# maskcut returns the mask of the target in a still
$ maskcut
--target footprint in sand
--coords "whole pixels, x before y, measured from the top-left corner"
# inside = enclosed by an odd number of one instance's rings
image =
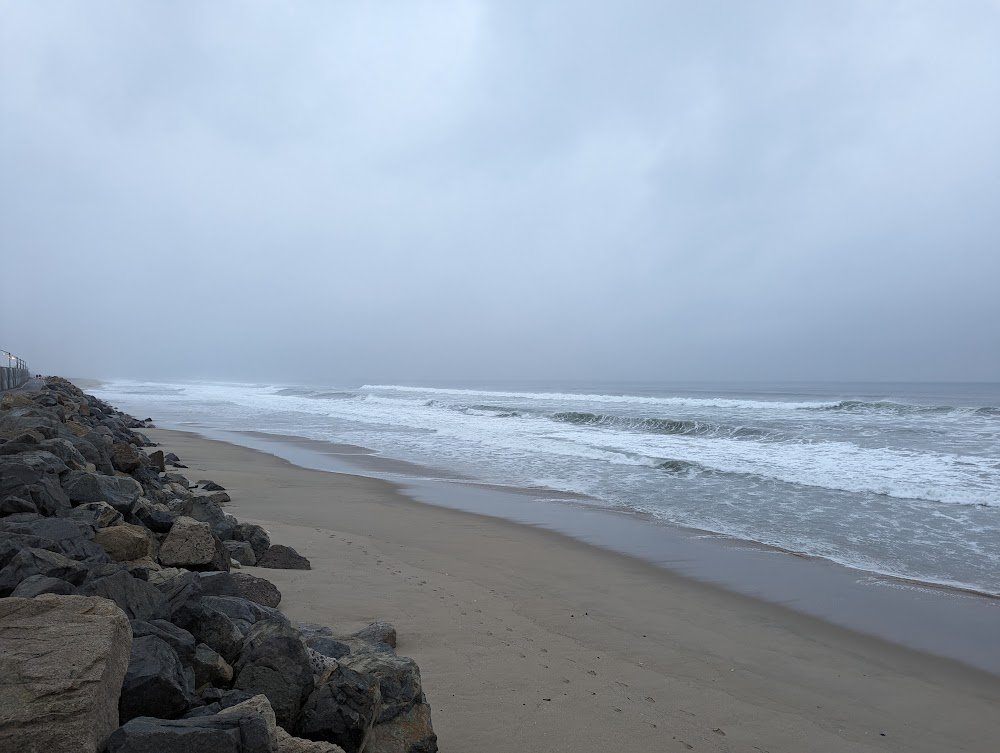
[[[597,675],[597,672],[594,670],[589,670],[587,673],[588,675],[595,676]]]
[[[647,696],[645,699],[646,701],[651,703],[655,703],[655,699],[652,697]]]

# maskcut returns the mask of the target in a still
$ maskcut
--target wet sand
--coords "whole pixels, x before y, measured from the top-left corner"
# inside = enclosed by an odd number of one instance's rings
[[[791,610],[679,576],[642,560],[598,548],[550,531],[412,501],[391,484],[376,479],[304,469],[266,453],[181,432],[150,430],[149,435],[188,464],[189,479],[211,478],[229,488],[236,516],[265,524],[276,541],[292,545],[313,561],[313,571],[248,570],[271,578],[284,592],[282,608],[291,618],[327,623],[350,630],[377,619],[394,622],[399,632],[399,651],[420,663],[442,752],[630,750],[639,751],[995,751],[1000,734],[1000,680],[996,676],[844,629]]]

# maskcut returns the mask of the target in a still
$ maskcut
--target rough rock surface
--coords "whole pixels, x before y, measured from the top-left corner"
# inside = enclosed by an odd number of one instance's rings
[[[236,584],[239,596],[266,607],[277,608],[281,601],[281,594],[277,587],[268,580],[244,573],[234,573],[231,577]]]
[[[246,542],[229,540],[223,542],[231,558],[242,565],[249,566],[255,566],[257,562],[256,556],[251,545]]]
[[[229,557],[221,542],[213,533],[209,524],[201,522],[185,517],[180,517],[174,523],[160,549],[159,555],[160,563],[167,567],[175,566],[195,570],[229,570]]]
[[[437,735],[432,730],[430,708],[425,702],[415,705],[408,711],[387,722],[375,725],[365,748],[365,753],[437,753]]]
[[[125,570],[87,582],[76,590],[77,595],[88,596],[98,596],[112,600],[126,613],[129,619],[148,620],[164,619],[169,617],[169,604],[166,598],[155,586],[132,576]]]
[[[100,529],[95,535],[95,542],[103,548],[112,560],[124,562],[154,556],[156,547],[155,540],[146,527],[122,523],[122,524]]]
[[[263,629],[248,637],[238,661],[234,667],[236,674],[234,687],[250,693],[266,695],[281,726],[288,730],[295,729],[302,706],[314,688],[314,680],[310,661],[305,647],[296,635],[281,633],[266,635]]]
[[[39,574],[64,580],[74,585],[81,584],[90,569],[85,565],[55,552],[34,548],[27,548],[18,552],[0,572],[0,596],[10,595],[21,582],[31,576]]]
[[[395,650],[397,643],[397,636],[395,627],[389,623],[383,622],[376,622],[370,624],[361,630],[354,634],[354,637],[367,642],[375,644],[383,644]]]
[[[233,680],[233,670],[230,664],[219,654],[204,643],[199,643],[196,648],[195,654],[191,662],[195,679],[195,687],[199,688],[207,684],[219,687],[227,687]]]
[[[21,753],[95,753],[103,748],[105,740],[118,726],[118,701],[122,682],[128,665],[132,636],[127,618],[115,604],[107,600],[74,596],[43,595],[34,599],[0,598],[0,750]]]
[[[381,723],[388,721],[408,710],[422,698],[422,685],[419,669],[412,659],[387,652],[371,652],[373,653],[351,655],[340,659],[340,665],[360,673],[377,678],[380,686],[381,704],[376,722]]]
[[[298,734],[305,739],[329,742],[340,746],[348,753],[357,753],[363,750],[378,713],[381,699],[378,680],[341,667],[333,672],[328,680],[311,694],[302,711]]]
[[[266,531],[260,525],[245,523],[239,523],[234,526],[233,535],[234,540],[250,543],[254,551],[255,555],[258,559],[264,554],[271,545],[270,538]]]
[[[308,570],[312,568],[308,559],[297,553],[293,548],[283,545],[272,545],[262,555],[258,557],[257,566],[264,568],[281,569],[295,569]]]
[[[168,643],[153,634],[134,639],[127,671],[123,683],[119,707],[120,721],[125,722],[137,717],[146,716],[168,719],[177,717],[187,710],[193,695],[179,657]]]
[[[63,486],[72,503],[77,504],[104,501],[122,514],[130,512],[142,492],[142,487],[138,482],[128,476],[111,476],[75,471],[68,474],[68,478],[63,481]]]

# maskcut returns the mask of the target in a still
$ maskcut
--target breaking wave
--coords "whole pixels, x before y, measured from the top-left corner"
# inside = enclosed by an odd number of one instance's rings
[[[726,426],[704,421],[620,416],[582,412],[560,412],[551,414],[551,418],[556,421],[584,426],[606,427],[659,434],[733,438],[740,439],[764,439],[774,437],[774,433],[760,428],[741,426]]]

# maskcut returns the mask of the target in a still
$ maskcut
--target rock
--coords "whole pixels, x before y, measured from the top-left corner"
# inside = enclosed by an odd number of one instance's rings
[[[180,461],[179,457],[175,454],[171,452],[165,455],[165,460],[170,463],[175,464],[179,463]]]
[[[179,511],[184,515],[200,522],[208,523],[217,537],[223,540],[232,539],[236,521],[232,516],[225,513],[217,503],[205,498],[195,498],[185,502]]]
[[[339,746],[331,743],[307,740],[299,738],[293,737],[282,728],[278,726],[277,731],[277,745],[276,749],[277,753],[344,753],[343,749]]]
[[[29,548],[19,551],[0,572],[0,596],[9,596],[22,581],[34,575],[43,575],[64,580],[73,585],[80,585],[88,574],[88,567],[58,553],[36,548]]]
[[[264,568],[281,569],[291,569],[308,570],[312,568],[308,559],[300,555],[293,548],[283,545],[272,545],[258,559],[257,566]]]
[[[89,461],[84,457],[70,440],[61,437],[56,439],[43,440],[39,445],[40,448],[52,453],[65,463],[70,470],[85,470],[86,466]]]
[[[156,543],[150,533],[145,527],[123,523],[112,527],[100,529],[95,536],[95,542],[103,548],[112,560],[122,562],[155,556],[156,550]]]
[[[150,716],[163,719],[175,718],[185,711],[193,700],[193,688],[189,687],[188,681],[178,655],[170,645],[156,635],[147,635],[134,639],[127,671],[123,682],[118,714],[122,723],[141,716]]]
[[[21,582],[10,595],[14,597],[33,598],[39,595],[48,593],[65,595],[73,592],[73,586],[61,579],[40,575],[33,575]]]
[[[258,712],[248,712],[241,714],[226,714],[222,713],[190,719],[164,720],[145,717],[135,718],[114,732],[108,740],[107,753],[273,753],[274,745],[266,719]]]
[[[427,703],[419,703],[406,712],[385,723],[375,724],[365,748],[365,753],[434,753],[438,752],[437,737],[432,728],[430,709]]]
[[[220,491],[226,491],[224,487],[210,480],[198,480],[198,485],[202,487],[205,491],[213,492]]]
[[[390,720],[409,709],[422,698],[422,687],[419,669],[412,659],[387,652],[373,652],[375,653],[357,654],[340,659],[340,665],[360,673],[377,679],[380,687],[381,703],[376,722],[383,723]]]
[[[156,619],[148,621],[136,620],[131,621],[134,639],[150,635],[160,638],[174,649],[183,663],[191,663],[195,655],[197,642],[189,632],[165,620]]]
[[[63,487],[73,504],[91,503],[104,501],[123,514],[130,512],[136,501],[142,493],[142,487],[138,482],[128,476],[109,476],[72,470],[63,481]]]
[[[117,525],[123,522],[123,515],[105,502],[101,502],[87,503],[79,505],[71,510],[68,514],[72,517],[80,519],[94,524],[95,528],[104,528]]]
[[[110,561],[104,550],[93,542],[94,528],[88,521],[69,518],[42,518],[30,520],[17,520],[11,515],[0,523],[0,531],[18,534],[35,536],[54,543],[56,551],[74,560],[98,563],[105,563]]]
[[[241,565],[252,566],[256,565],[256,556],[251,545],[247,542],[235,541],[222,541],[232,559],[240,563]]]
[[[159,555],[160,562],[166,566],[178,566],[193,570],[216,570],[229,571],[229,556],[221,542],[213,533],[210,525],[185,517],[180,517],[175,522],[161,547]]]
[[[11,495],[0,501],[0,517],[23,512],[37,513],[38,509],[32,501],[17,496]]]
[[[192,662],[195,678],[195,686],[199,688],[207,684],[219,687],[228,687],[233,679],[233,668],[223,657],[204,643],[199,643]]]
[[[46,459],[50,459],[66,468],[53,454],[45,453],[27,453],[9,456],[0,456],[0,504],[13,496],[32,503],[38,511],[47,516],[54,515],[70,507],[70,499],[61,485],[60,478],[56,473],[47,471]]]
[[[55,552],[58,548],[55,543],[37,536],[0,532],[0,570],[8,565],[16,555],[26,548],[37,548]]]
[[[256,557],[259,559],[267,550],[271,545],[269,536],[265,530],[259,525],[246,523],[237,523],[234,527],[232,537],[233,540],[242,541],[249,543],[253,549]]]
[[[230,575],[237,587],[239,596],[266,607],[277,608],[281,601],[281,594],[277,587],[268,580],[248,574],[240,573]]]
[[[0,750],[22,753],[95,753],[102,750],[106,739],[118,726],[118,699],[128,663],[132,639],[127,617],[108,600],[58,595],[43,595],[33,599],[0,599]]]
[[[218,653],[231,665],[239,655],[244,643],[244,636],[226,615],[202,604],[197,600],[191,600],[174,613],[172,621],[191,633],[198,641],[206,644]]]
[[[280,725],[287,729],[294,729],[302,706],[314,688],[314,679],[308,655],[297,633],[286,625],[272,632],[270,621],[259,623],[248,637],[234,669],[235,675],[234,688],[255,694],[262,693],[268,698]]]
[[[112,445],[111,452],[111,460],[113,467],[117,470],[127,473],[131,473],[140,467],[145,456],[136,446],[130,443],[123,443],[119,442]]]
[[[188,602],[202,593],[201,579],[196,574],[186,570],[175,569],[176,575],[168,577],[172,569],[168,569],[152,575],[152,582],[167,599],[171,616],[175,615]]]
[[[309,697],[302,711],[298,735],[307,739],[332,743],[340,746],[348,753],[358,753],[363,750],[378,712],[381,699],[378,680],[343,667],[337,667],[324,685],[316,689]]]
[[[376,622],[370,624],[361,630],[354,634],[354,637],[369,643],[378,644],[383,644],[395,650],[397,643],[397,635],[394,626],[389,623],[383,622]]]
[[[149,454],[149,458],[154,468],[160,472],[165,472],[166,468],[164,453],[160,450],[158,450]]]
[[[328,637],[314,635],[305,638],[305,643],[309,648],[333,659],[340,659],[350,654],[351,650],[350,646],[344,643]]]
[[[77,594],[83,596],[98,596],[112,600],[128,615],[129,619],[146,620],[167,619],[170,615],[169,601],[156,587],[125,572],[120,571],[98,579],[87,582],[76,590]]]
[[[152,509],[144,509],[141,511],[136,512],[136,516],[144,526],[155,533],[169,533],[178,515],[177,514],[166,510]]]
[[[275,609],[265,607],[246,599],[232,596],[209,596],[203,595],[200,599],[201,604],[224,614],[232,620],[244,633],[248,633],[251,626],[261,620],[272,620],[291,625],[286,617]]]

